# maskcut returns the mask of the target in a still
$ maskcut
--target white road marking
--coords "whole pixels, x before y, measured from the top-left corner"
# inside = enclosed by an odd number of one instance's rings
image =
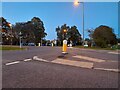
[[[31,61],[33,59],[26,59],[23,61],[28,62],[26,61]]]
[[[114,54],[120,54],[119,52],[109,52],[107,53]]]
[[[95,68],[93,69],[100,70],[111,71],[116,72],[120,72],[120,70],[118,69],[112,69],[100,68]]]
[[[87,62],[76,61],[64,59],[57,59],[50,62],[55,63],[61,64],[73,66],[85,68],[93,68],[93,63]]]
[[[94,62],[105,62],[105,60],[94,58],[89,57],[85,56],[78,55],[74,56],[73,57],[82,59]]]
[[[33,59],[39,61],[48,62],[50,61],[40,58],[39,58],[36,56],[34,56]]]
[[[14,62],[4,64],[7,65],[11,65],[15,64],[20,63],[20,61],[16,61]]]

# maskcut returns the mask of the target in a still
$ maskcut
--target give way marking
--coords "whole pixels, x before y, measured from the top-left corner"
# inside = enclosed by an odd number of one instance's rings
[[[4,65],[11,65],[20,63],[20,61],[15,61],[13,62],[7,63]]]
[[[14,61],[12,62],[11,62],[4,64],[8,66],[9,65],[17,64],[21,62],[19,61]],[[26,61],[31,61],[33,59],[26,59],[22,61],[28,62]]]

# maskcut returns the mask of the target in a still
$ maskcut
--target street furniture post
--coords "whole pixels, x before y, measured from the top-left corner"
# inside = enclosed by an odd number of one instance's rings
[[[63,40],[63,42],[62,53],[65,53],[63,54],[67,53],[67,40]]]

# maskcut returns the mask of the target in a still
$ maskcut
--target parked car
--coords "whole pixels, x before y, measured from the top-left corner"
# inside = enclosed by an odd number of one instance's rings
[[[35,43],[28,43],[28,46],[35,46]]]
[[[23,46],[27,46],[29,44],[27,43],[22,43]]]

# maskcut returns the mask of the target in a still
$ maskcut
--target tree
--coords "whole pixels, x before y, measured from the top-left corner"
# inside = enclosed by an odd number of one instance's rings
[[[33,30],[35,37],[35,43],[39,43],[42,39],[43,38],[48,34],[44,32],[46,31],[45,30],[44,26],[43,21],[42,21],[37,17],[33,17],[31,21],[31,22],[33,25],[34,29]]]
[[[29,21],[21,23],[16,23],[16,25],[14,27],[14,31],[16,31],[16,37],[19,38],[19,33],[21,32],[23,36],[22,39],[23,43],[32,43],[30,42],[35,43],[36,43],[36,44],[40,42],[42,39],[43,38],[48,34],[44,32],[46,31],[45,30],[44,26],[43,21],[41,21],[38,17],[34,17],[30,20],[32,21]]]
[[[58,42],[61,46],[62,44],[64,39],[67,39],[68,37],[67,33],[69,29],[69,25],[68,27],[65,23],[64,26],[63,24],[60,28],[59,25],[56,29]],[[63,31],[66,30],[66,32]]]
[[[6,18],[0,17],[0,30],[2,37],[2,44],[10,44],[10,36],[8,32],[11,30],[10,27],[9,23],[10,25],[10,23],[6,21],[8,20],[4,19]]]
[[[101,47],[104,48],[102,47],[107,47],[109,45],[115,45],[117,42],[116,36],[113,32],[113,29],[107,26],[106,26],[100,25],[102,26],[97,27],[94,32],[93,35],[93,39],[96,45]]]
[[[69,30],[68,32],[68,36],[69,36],[68,40],[73,42],[74,45],[79,44],[81,40],[82,40],[81,35],[78,30],[76,26],[72,26]]]
[[[13,32],[14,31],[17,33],[15,35],[18,40],[19,43],[19,34],[21,31],[22,35],[22,39],[23,43],[34,42],[35,42],[35,38],[33,30],[33,25],[28,21],[29,22],[18,23],[17,22],[13,28]]]
[[[65,24],[60,27],[59,26],[56,28],[57,36],[57,42],[61,45],[62,45],[62,41],[65,39],[69,40],[68,41],[69,44],[71,40],[75,45],[79,43],[80,43],[81,37],[81,35],[78,30],[76,26],[72,26],[71,28]]]
[[[120,43],[120,38],[117,38],[117,42]]]
[[[89,47],[90,45],[92,47],[94,43],[93,38],[94,29],[90,28],[92,29],[88,29],[87,32],[90,34],[88,35],[90,38],[89,43]]]

